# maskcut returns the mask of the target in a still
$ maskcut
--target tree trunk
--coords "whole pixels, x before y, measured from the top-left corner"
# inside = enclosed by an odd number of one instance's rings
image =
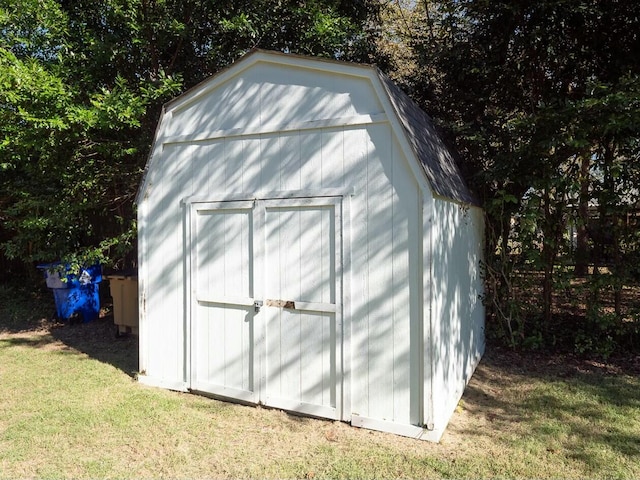
[[[548,326],[551,324],[553,291],[553,271],[554,259],[552,233],[552,229],[551,225],[552,221],[551,214],[549,186],[545,186],[543,195],[544,205],[544,214],[545,216],[543,224],[545,227],[543,231],[544,238],[542,255],[543,265],[543,321],[544,325]]]
[[[586,276],[588,273],[589,257],[588,244],[588,233],[587,229],[589,218],[589,213],[588,208],[590,179],[589,175],[590,163],[590,157],[588,153],[582,156],[580,174],[580,190],[578,210],[578,216],[574,274],[577,276]]]
[[[606,206],[610,212],[611,224],[611,250],[612,270],[614,297],[614,307],[616,316],[620,318],[622,311],[622,295],[623,279],[625,266],[623,265],[622,256],[620,250],[620,236],[621,224],[618,204],[615,191],[615,181],[612,169],[615,156],[615,146],[613,142],[608,142],[605,147],[604,153],[605,179],[605,185],[606,193],[610,200],[609,204]]]
[[[566,202],[566,192],[551,185],[550,179],[547,179],[547,184],[544,188],[543,193],[543,198],[544,218],[542,223],[543,229],[543,247],[542,251],[543,273],[543,320],[545,326],[550,327],[552,318],[553,297],[554,287],[554,270],[561,243],[561,240],[566,227],[566,223],[563,219],[564,210],[563,206]],[[551,192],[553,188],[554,194],[553,199]]]

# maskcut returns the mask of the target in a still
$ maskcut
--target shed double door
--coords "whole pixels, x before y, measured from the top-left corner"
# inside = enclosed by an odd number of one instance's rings
[[[218,202],[195,202],[191,204],[190,266],[191,288],[189,371],[191,389],[244,402],[257,403],[320,417],[339,419],[341,414],[342,342],[341,267],[341,197],[320,197]]]

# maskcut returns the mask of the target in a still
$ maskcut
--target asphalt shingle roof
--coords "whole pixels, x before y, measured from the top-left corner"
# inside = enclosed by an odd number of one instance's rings
[[[415,154],[420,162],[435,193],[443,197],[449,198],[463,203],[478,204],[477,200],[468,187],[453,154],[445,144],[428,114],[424,111],[390,79],[380,71],[376,69],[381,82],[385,89]]]

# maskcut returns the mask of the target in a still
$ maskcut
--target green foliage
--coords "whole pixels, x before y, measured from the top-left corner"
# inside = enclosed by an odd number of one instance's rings
[[[274,0],[206,2],[198,0],[98,0],[92,3],[48,0],[0,1],[0,261],[12,259],[27,263],[64,260],[75,266],[95,261],[118,266],[135,265],[134,199],[162,103],[220,70],[253,47],[360,61],[378,60],[436,120],[459,150],[467,176],[487,213],[486,300],[494,333],[511,346],[560,345],[568,336],[576,350],[608,354],[619,348],[638,348],[638,305],[625,304],[624,290],[640,282],[640,140],[640,24],[640,4],[633,0],[595,1],[542,0],[537,2],[457,0],[383,3],[373,1],[315,0],[304,2]],[[569,298],[572,310],[568,314],[559,298]],[[576,327],[573,310],[584,322]],[[577,241],[567,233],[576,230]]]
[[[152,99],[177,90],[179,84],[166,76],[153,91],[145,84],[131,86],[121,77],[116,78],[112,89],[101,88],[85,101],[79,99],[85,94],[76,92],[52,68],[48,69],[35,59],[20,60],[5,49],[1,58],[4,67],[0,75],[4,86],[14,85],[14,89],[2,88],[3,136],[8,139],[0,148],[4,173],[2,185],[6,203],[4,227],[14,234],[2,244],[5,256],[30,261],[51,261],[100,243],[111,235],[115,238],[125,233],[128,228],[122,220],[127,214],[131,223],[131,204],[123,208],[123,193],[132,199],[140,169],[145,147],[129,138],[139,126]]]
[[[640,87],[640,40],[635,33],[640,26],[640,4],[631,0],[593,1],[542,0],[537,2],[456,0],[417,3],[425,28],[416,28],[410,41],[418,67],[404,81],[415,97],[440,123],[462,155],[469,180],[482,200],[487,214],[487,304],[498,335],[511,345],[550,345],[569,335],[578,350],[606,353],[628,346],[614,330],[628,318],[627,312],[634,305],[623,305],[623,289],[636,284],[629,267],[639,251],[638,232],[640,153]],[[613,279],[608,293],[613,313],[599,311],[599,299],[576,288],[584,272],[567,282],[568,264],[583,272],[606,265]],[[564,310],[559,298],[568,296],[580,298],[580,315],[588,326],[572,329],[572,312]],[[523,276],[535,277],[541,290],[534,305],[526,299],[529,287]],[[570,226],[578,231],[578,248],[567,233]]]
[[[46,0],[0,1],[0,207],[0,258],[19,260],[26,263],[63,260],[73,265],[96,261],[118,266],[136,264],[133,202],[148,153],[162,103],[214,73],[251,48],[258,47],[352,59],[368,59],[371,51],[365,24],[377,15],[377,1],[351,2],[331,0],[300,3],[265,0],[257,2],[216,2],[160,0],[99,0],[93,3]]]

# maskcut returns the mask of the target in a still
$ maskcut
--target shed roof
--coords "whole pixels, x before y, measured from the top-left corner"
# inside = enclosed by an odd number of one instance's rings
[[[445,144],[428,114],[424,111],[388,77],[376,68],[379,77],[384,88],[405,131],[407,137],[417,158],[421,164],[433,189],[438,195],[464,203],[477,204],[477,200],[468,187],[452,152]]]
[[[298,55],[259,49],[253,49],[231,65],[165,104],[164,112],[175,103],[183,101],[191,101],[203,87],[214,79],[226,74],[255,55],[270,57],[276,63],[283,58],[297,58],[301,60],[341,66],[363,68],[373,73],[372,80],[379,79],[399,122],[403,128],[405,136],[416,158],[422,167],[435,194],[465,204],[478,204],[477,200],[466,184],[454,153],[443,141],[432,120],[421,108],[388,77],[374,65],[353,63],[323,58]],[[145,184],[144,178],[137,197],[139,201]],[[326,71],[331,71],[330,66]]]

